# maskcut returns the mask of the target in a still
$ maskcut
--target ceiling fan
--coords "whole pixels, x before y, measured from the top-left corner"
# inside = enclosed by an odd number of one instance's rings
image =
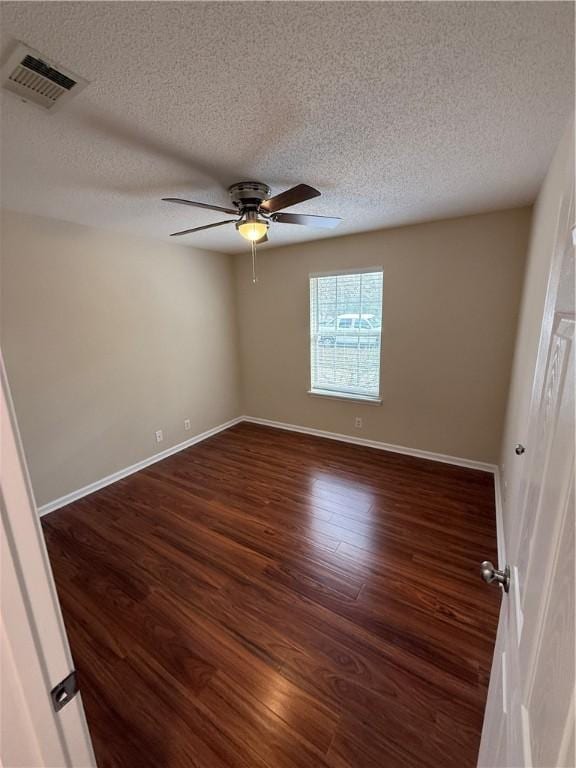
[[[241,236],[252,243],[267,243],[270,223],[294,224],[329,229],[340,224],[341,218],[302,214],[285,213],[281,210],[321,195],[319,191],[306,184],[300,184],[270,198],[270,187],[260,182],[246,181],[233,184],[228,190],[234,208],[230,208],[199,202],[176,198],[163,198],[163,201],[207,209],[234,215],[236,218],[196,227],[173,233],[171,236],[180,236],[233,223]]]

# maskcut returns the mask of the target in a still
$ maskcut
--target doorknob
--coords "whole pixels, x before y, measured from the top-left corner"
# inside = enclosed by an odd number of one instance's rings
[[[517,444],[515,447],[515,454],[519,456],[524,454],[525,452],[525,447],[521,444]]]
[[[510,567],[507,565],[504,570],[497,570],[491,561],[483,561],[480,568],[482,577],[487,584],[495,583],[500,584],[506,593],[509,591],[510,581]]]

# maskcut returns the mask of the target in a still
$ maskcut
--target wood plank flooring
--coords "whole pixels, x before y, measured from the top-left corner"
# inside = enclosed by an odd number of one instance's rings
[[[476,762],[500,599],[499,591],[480,582],[479,561],[496,558],[493,478],[485,473],[244,423],[42,518],[99,768],[326,768],[472,768]]]

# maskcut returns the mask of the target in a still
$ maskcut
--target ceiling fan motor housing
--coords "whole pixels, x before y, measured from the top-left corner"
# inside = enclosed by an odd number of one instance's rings
[[[254,181],[238,182],[229,187],[229,192],[232,202],[238,209],[251,208],[257,209],[262,201],[269,198],[271,190],[266,184]]]

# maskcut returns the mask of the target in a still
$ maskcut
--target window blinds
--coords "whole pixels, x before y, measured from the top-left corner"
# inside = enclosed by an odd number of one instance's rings
[[[358,273],[347,273],[311,276],[310,281],[311,382],[311,391],[348,395],[356,395],[377,399],[380,392],[380,357],[382,313],[383,276],[381,269]]]

